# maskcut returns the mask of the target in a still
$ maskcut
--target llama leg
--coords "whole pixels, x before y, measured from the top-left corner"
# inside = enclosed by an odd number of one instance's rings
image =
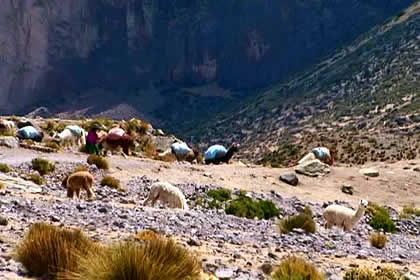
[[[74,195],[74,193],[72,189],[71,188],[67,188],[67,197],[71,199],[73,199]]]
[[[85,189],[87,194],[88,200],[93,200],[94,196],[94,193],[91,187],[89,186],[85,186]]]
[[[80,199],[80,188],[78,188],[77,190],[76,188],[76,192],[75,190],[77,198]]]

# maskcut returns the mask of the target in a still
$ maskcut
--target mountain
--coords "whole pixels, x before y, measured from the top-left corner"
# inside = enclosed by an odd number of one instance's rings
[[[416,2],[406,10],[401,12],[384,25],[379,25],[316,65],[286,82],[275,85],[264,90],[259,94],[235,105],[229,111],[219,115],[210,123],[194,124],[186,127],[192,140],[208,143],[239,141],[243,144],[242,157],[262,163],[267,163],[275,166],[293,164],[312,147],[320,145],[327,145],[336,152],[339,160],[343,162],[361,164],[367,161],[383,161],[415,158],[420,152],[420,139],[417,135],[420,127],[420,2]]]
[[[208,118],[259,89],[280,81],[302,70],[330,54],[337,48],[346,45],[362,33],[408,6],[411,0],[354,0],[304,0],[228,0],[222,1],[200,0],[11,0],[3,1],[0,13],[0,113],[24,113],[42,106],[53,112],[71,114],[104,115],[119,116],[136,115],[151,121],[157,125],[171,128],[187,120]]]

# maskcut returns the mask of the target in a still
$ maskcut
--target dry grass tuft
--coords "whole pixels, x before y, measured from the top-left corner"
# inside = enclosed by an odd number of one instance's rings
[[[402,212],[400,216],[403,218],[411,218],[413,216],[420,216],[420,208],[416,208],[414,204],[410,204],[412,205],[404,205],[403,208]]]
[[[272,279],[275,280],[322,280],[326,279],[324,275],[318,271],[314,265],[299,257],[293,256],[289,256],[282,261],[274,273]]]
[[[7,173],[11,171],[11,170],[8,165],[4,163],[0,163],[0,172],[5,173]]]
[[[147,229],[137,233],[134,237],[134,240],[139,241],[146,241],[155,240],[161,238],[163,238],[162,235],[155,231],[150,229]]]
[[[373,271],[367,268],[353,268],[349,270],[346,271],[343,280],[399,280],[400,278],[399,274],[394,270],[395,269],[385,267],[381,267]]]
[[[125,190],[121,185],[120,181],[117,179],[111,176],[104,176],[101,181],[101,186],[107,186],[113,189],[115,189],[121,191],[125,191]]]
[[[58,151],[59,150],[61,149],[60,145],[56,142],[52,141],[49,141],[44,144],[46,148],[47,147]]]
[[[90,169],[86,166],[81,166],[83,165],[76,167],[72,172],[71,174],[78,172],[84,171],[88,171]]]
[[[133,242],[122,242],[100,251],[90,253],[86,258],[82,258],[80,262],[80,268],[77,272],[69,273],[65,279],[80,280],[112,280],[116,279],[123,280],[135,280],[139,279],[158,280],[162,279],[193,280],[200,279],[200,262],[186,249],[177,245],[171,240],[167,240],[163,238],[158,238],[143,243]]]
[[[44,178],[37,174],[31,174],[28,176],[28,180],[31,181],[36,184],[40,185],[44,184]]]
[[[85,255],[88,251],[93,250],[96,246],[94,243],[78,230],[61,229],[51,225],[43,223],[35,223],[26,234],[23,240],[17,247],[16,252],[16,260],[22,263],[31,275],[37,277],[43,277],[56,278],[58,273],[66,271],[76,271],[79,259],[77,255]]]
[[[375,232],[371,234],[369,239],[372,246],[376,248],[380,249],[384,248],[387,242],[387,238],[385,234],[377,232]]]
[[[96,165],[98,169],[104,169],[106,170],[110,168],[109,162],[105,158],[98,155],[92,154],[87,158],[87,163],[90,165],[94,164],[95,165]]]
[[[45,175],[51,172],[55,171],[55,164],[51,162],[47,159],[41,158],[34,158],[31,163],[32,163],[32,168],[37,171],[38,171],[41,176]]]
[[[0,191],[5,189],[6,188],[6,184],[5,183],[0,181]]]

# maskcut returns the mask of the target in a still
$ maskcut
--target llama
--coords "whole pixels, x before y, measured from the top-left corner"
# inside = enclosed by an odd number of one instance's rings
[[[62,187],[67,188],[67,197],[72,198],[74,198],[75,193],[78,199],[80,199],[80,192],[83,188],[86,192],[89,200],[93,199],[94,195],[92,188],[94,181],[94,177],[87,171],[79,171],[65,177],[62,182]]]
[[[179,162],[183,161],[187,161],[191,163],[195,160],[199,161],[198,160],[199,153],[197,149],[192,149],[184,142],[176,142],[171,145],[170,150],[169,152],[172,153]],[[163,152],[165,153],[158,154],[164,156],[168,154],[168,152]]]
[[[367,200],[361,200],[357,211],[348,208],[343,206],[334,204],[327,207],[324,211],[323,216],[326,221],[325,227],[329,229],[333,226],[341,227],[345,231],[350,231],[360,220],[364,214],[368,204]]]
[[[150,192],[143,204],[144,205],[151,201],[152,208],[158,199],[161,203],[165,203],[171,208],[180,208],[184,210],[188,210],[189,208],[185,197],[179,188],[176,187],[167,182],[157,182],[152,184]]]
[[[14,122],[13,121],[5,120],[0,120],[0,133],[5,134],[13,134],[16,128],[16,126]]]
[[[211,163],[216,164],[222,163],[220,162],[228,163],[234,154],[235,153],[239,150],[240,145],[237,143],[233,143],[227,151],[224,146],[218,145],[214,145],[208,148],[204,155],[206,165]]]
[[[109,134],[104,137],[100,143],[101,145],[104,150],[104,155],[106,155],[108,150],[112,152],[116,151],[119,147],[121,147],[124,155],[129,155],[129,150],[135,146],[135,143],[134,138],[127,134],[122,135],[124,136],[119,136],[115,134],[109,135],[111,134]]]
[[[76,146],[80,146],[85,145],[86,137],[86,131],[78,126],[74,125],[70,126],[67,126],[61,133],[57,134],[56,132],[53,136],[53,138],[57,139],[61,144],[68,141],[72,143],[73,146],[78,145]]]

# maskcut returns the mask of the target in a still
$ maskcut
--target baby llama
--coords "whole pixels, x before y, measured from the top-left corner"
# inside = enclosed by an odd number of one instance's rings
[[[157,200],[167,204],[171,208],[180,208],[184,210],[189,210],[186,199],[182,192],[176,187],[166,182],[157,182],[152,184],[150,192],[147,198],[143,203],[145,206],[150,200],[151,202],[152,208]]]
[[[360,204],[357,211],[348,208],[343,206],[334,204],[327,207],[324,211],[323,216],[326,221],[325,227],[329,229],[333,226],[341,227],[345,231],[349,231],[359,222],[361,218],[364,214],[368,204],[367,200],[361,200]]]

